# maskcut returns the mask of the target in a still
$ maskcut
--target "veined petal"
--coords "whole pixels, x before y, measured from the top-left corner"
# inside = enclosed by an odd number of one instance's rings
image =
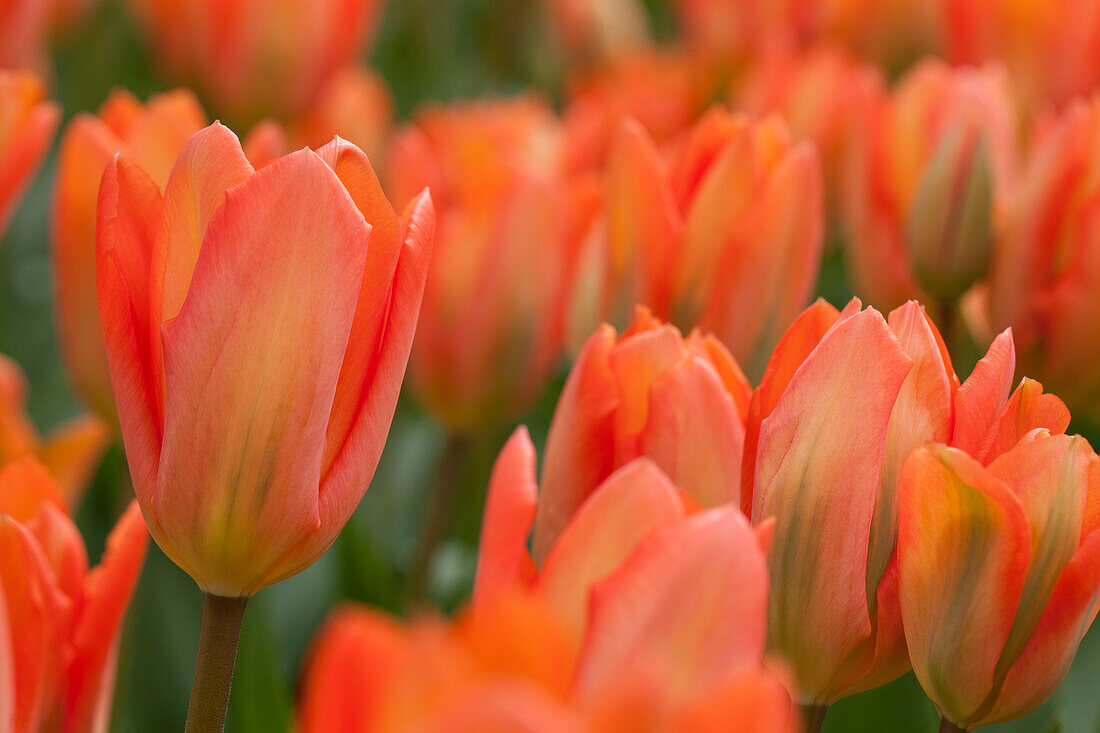
[[[311,151],[304,150],[274,162],[226,193],[225,203],[210,222],[187,297],[178,317],[162,327],[167,391],[164,445],[154,508],[163,523],[170,516],[178,565],[199,571],[195,578],[203,590],[229,596],[249,595],[257,589],[253,585],[288,549],[320,527],[318,496],[324,436],[362,278],[370,229],[333,171]],[[211,458],[196,465],[195,454]],[[209,560],[224,557],[221,569]]]
[[[997,336],[984,357],[978,363],[970,376],[957,391],[955,401],[955,421],[951,445],[971,455],[977,455],[996,418],[1009,396],[1015,373],[1015,350],[1011,330],[1006,330]]]
[[[1018,444],[1025,435],[1037,428],[1044,428],[1053,434],[1065,433],[1070,421],[1070,412],[1064,403],[1056,395],[1043,393],[1043,385],[1025,376],[994,421],[974,458],[987,465]]]
[[[535,579],[536,567],[526,547],[538,502],[535,449],[525,427],[521,427],[515,431],[502,450],[494,465],[490,480],[479,544],[478,563],[473,592],[475,600],[515,587],[527,587]]]
[[[685,512],[676,488],[652,461],[644,458],[633,461],[614,473],[598,487],[578,509],[547,556],[536,585],[537,590],[558,615],[567,630],[579,641],[586,627],[590,589],[618,568],[644,538],[656,529],[683,517]]]
[[[900,600],[907,644],[914,670],[926,693],[949,720],[965,726],[992,690],[996,666],[1012,627],[1031,554],[1031,534],[1022,506],[1010,489],[965,453],[937,444],[914,450],[903,469],[900,492],[900,514],[898,548]]]

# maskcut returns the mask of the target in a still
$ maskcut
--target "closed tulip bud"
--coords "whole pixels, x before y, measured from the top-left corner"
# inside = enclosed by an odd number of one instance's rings
[[[988,145],[982,131],[973,128],[961,127],[948,132],[940,143],[919,183],[909,215],[906,237],[914,272],[922,288],[938,301],[953,302],[986,274],[992,240],[993,184]]]
[[[206,115],[190,91],[179,90],[153,97],[144,105],[126,91],[113,92],[96,114],[79,113],[65,129],[60,144],[57,176],[54,185],[52,225],[52,261],[56,294],[55,305],[61,351],[73,388],[86,404],[113,426],[117,421],[96,297],[95,251],[96,203],[102,174],[116,152],[121,152],[144,170],[161,189],[165,184],[177,155],[193,134],[206,125]]]
[[[387,201],[364,154],[339,138],[317,151],[303,149],[254,172],[233,133],[217,124],[198,132],[182,150],[162,194],[153,180],[126,156],[115,157],[105,173],[99,196],[97,263],[99,303],[119,420],[137,496],[155,541],[209,595],[245,597],[312,564],[332,543],[368,486],[388,432],[416,322],[434,229],[433,207],[426,192],[413,201],[399,220]]]
[[[1061,682],[1100,604],[1100,534],[1094,505],[1100,485],[1100,464],[1085,440],[1037,429],[1026,434],[1015,446],[985,465],[961,450],[934,444],[916,450],[906,462],[902,476],[898,558],[902,620],[915,674],[945,720],[964,730],[1017,718],[1040,706]]]
[[[646,304],[659,316],[685,329],[697,327],[716,335],[753,377],[759,374],[773,345],[809,299],[816,282],[823,244],[824,212],[821,164],[813,144],[792,142],[784,124],[776,117],[757,123],[715,108],[695,125],[669,161],[664,160],[643,128],[629,121],[622,126],[608,167],[606,200],[607,234],[615,293],[609,302],[624,300]]]
[[[105,552],[99,566],[90,569],[84,543],[58,489],[43,466],[28,456],[0,468],[0,707],[0,718],[6,731],[58,731],[62,733],[98,733],[106,730],[111,712],[119,642],[127,607],[145,556],[149,538],[136,503],[130,505],[108,537]]]
[[[54,103],[47,101],[43,82],[31,72],[10,71],[0,68],[0,236],[4,232],[27,187],[49,149],[60,117],[60,110]],[[0,42],[0,48],[6,47]]]
[[[930,300],[923,280],[942,293],[952,293],[970,283],[985,261],[983,229],[988,231],[989,212],[1001,205],[1014,175],[1016,126],[1004,76],[993,69],[952,68],[930,59],[912,68],[889,93],[877,92],[851,133],[844,185],[843,204],[849,272],[855,293],[877,307],[894,308],[909,299]]]

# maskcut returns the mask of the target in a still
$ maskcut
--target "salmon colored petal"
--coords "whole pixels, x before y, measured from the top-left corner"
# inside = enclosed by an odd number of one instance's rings
[[[739,495],[741,461],[745,430],[737,412],[737,407],[716,372],[708,362],[696,357],[689,357],[661,373],[652,383],[649,392],[649,415],[639,437],[641,453],[652,458],[676,485],[688,491],[703,509],[737,501]]]
[[[974,458],[987,465],[1018,444],[1025,435],[1037,428],[1043,428],[1054,434],[1064,433],[1070,422],[1070,413],[1063,401],[1053,394],[1044,394],[1042,384],[1025,376],[994,421]]]
[[[50,147],[61,116],[61,109],[51,102],[40,102],[31,109],[13,132],[0,154],[4,163],[0,168],[0,233],[5,231],[19,201]]]
[[[161,204],[160,192],[155,183],[138,167],[124,158],[116,157],[105,171],[99,193],[97,235],[97,294],[114,395],[129,467],[138,499],[147,509],[155,489],[163,424],[163,402],[152,389],[159,377],[155,378],[152,354],[148,288],[150,261]],[[155,523],[153,516],[146,511],[146,517]]]
[[[520,678],[486,682],[464,690],[428,720],[418,722],[414,729],[426,733],[482,733],[490,731],[513,733],[584,733],[588,730],[574,711],[560,701],[549,695],[540,687]]]
[[[538,503],[535,449],[526,428],[522,426],[515,431],[502,450],[494,465],[490,480],[479,544],[478,563],[473,592],[474,600],[480,599],[514,587],[528,587],[535,578],[536,569],[527,548],[527,544]]]
[[[45,504],[40,509],[35,518],[25,525],[35,538],[52,573],[58,589],[78,607],[82,602],[83,594],[83,583],[88,567],[87,553],[79,530],[65,511],[51,504]]]
[[[76,418],[63,425],[50,435],[47,443],[39,449],[38,456],[49,469],[60,487],[70,508],[77,507],[87,488],[112,437],[107,424],[97,416],[85,415]]]
[[[40,508],[46,504],[52,505],[62,512],[68,514],[67,503],[56,482],[42,464],[32,456],[25,456],[8,463],[0,469],[0,514],[6,514],[21,525],[29,522],[37,515]]]
[[[916,676],[939,710],[952,721],[965,726],[992,690],[997,663],[1012,627],[1031,554],[1031,535],[1023,509],[1011,490],[966,454],[943,446],[933,445],[916,449],[904,465],[901,482],[898,551],[900,600],[907,644]]]
[[[86,578],[84,599],[71,639],[73,655],[68,671],[66,729],[73,732],[94,730],[101,721],[109,720],[114,686],[118,647],[127,608],[143,564],[149,537],[137,503],[132,501],[107,539],[106,551],[101,562]]]
[[[304,149],[265,167],[225,194],[225,203],[210,222],[181,313],[162,327],[166,381],[165,432],[153,514],[172,517],[176,527],[194,527],[192,536],[174,533],[173,559],[185,569],[201,558],[205,576],[194,578],[204,591],[232,597],[252,594],[251,583],[262,575],[289,549],[321,526],[317,494],[326,426],[362,280],[370,229],[331,169],[312,152]],[[211,456],[213,460],[196,464],[193,455]],[[223,571],[208,561],[223,557]],[[287,207],[287,200],[309,203]]]
[[[287,154],[291,149],[285,129],[279,123],[272,120],[263,120],[252,127],[246,135],[242,142],[242,146],[245,156],[253,167],[257,169],[261,168],[278,158]]]
[[[300,695],[298,720],[301,733],[327,733],[331,731],[363,732],[371,730],[379,701],[386,694],[387,686],[410,654],[406,631],[389,617],[368,609],[349,606],[335,611],[321,629],[310,653]]]
[[[666,370],[688,355],[679,331],[671,326],[664,325],[660,327],[627,336],[619,341],[609,354],[609,365],[614,376],[621,403],[615,417],[615,428],[620,436],[635,436],[642,431],[648,418],[650,389],[655,379]]]
[[[537,563],[543,560],[576,510],[585,499],[611,472],[614,460],[613,419],[619,399],[614,376],[609,364],[609,355],[615,344],[615,330],[605,324],[590,337],[582,349],[562,391],[549,431],[544,457],[539,505],[536,515],[533,543],[533,555]]]
[[[839,313],[832,305],[822,299],[818,299],[793,322],[780,340],[772,354],[760,383],[752,395],[747,417],[744,456],[742,463],[741,509],[747,516],[752,510],[753,480],[761,423],[772,411],[798,368],[837,320]]]
[[[996,418],[1009,398],[1015,371],[1015,350],[1011,330],[1006,330],[997,336],[984,357],[979,361],[971,375],[961,386],[956,394],[955,407],[955,422],[951,445],[971,455],[977,455]]]
[[[676,488],[652,461],[642,458],[628,464],[614,473],[598,487],[578,509],[549,552],[536,585],[538,591],[571,634],[579,641],[586,627],[590,589],[622,565],[639,543],[656,529],[682,518],[685,512]]]
[[[402,249],[402,234],[397,215],[385,195],[374,171],[364,152],[338,137],[317,151],[318,156],[332,168],[371,227],[371,236],[359,299],[335,397],[326,438],[323,474],[327,473],[346,440],[349,433],[369,392],[365,388],[374,374],[379,354],[378,347],[386,328],[392,294],[394,275]]]
[[[733,397],[741,424],[746,421],[753,390],[748,380],[739,365],[722,342],[712,336],[701,337],[694,331],[688,339],[688,344],[693,353],[707,359],[716,370],[721,378],[726,390]]]
[[[590,624],[578,664],[576,686],[582,700],[615,683],[618,674],[635,667],[651,668],[661,675],[664,695],[677,701],[740,670],[759,664],[764,645],[767,580],[764,558],[745,518],[732,506],[694,514],[649,536],[619,571],[593,588],[590,604]]]
[[[270,570],[263,582],[269,584],[294,574],[311,564],[335,539],[367,490],[386,441],[400,391],[415,331],[432,251],[435,228],[435,210],[430,196],[426,191],[409,203],[399,220],[404,239],[392,287],[386,319],[386,328],[373,371],[366,386],[367,394],[341,451],[322,479],[319,504],[320,528]]]
[[[868,544],[888,423],[898,394],[913,364],[877,310],[868,309],[838,323],[820,342],[795,373],[772,413],[761,424],[754,482],[752,517],[755,522],[774,515],[778,523],[768,560],[772,589],[769,601],[769,646],[793,663],[802,701],[831,702],[840,665],[872,633],[867,604]]]
[[[697,733],[728,733],[732,730],[738,733],[795,733],[802,730],[790,693],[781,681],[761,666],[734,675],[689,703],[676,716],[672,729]]]

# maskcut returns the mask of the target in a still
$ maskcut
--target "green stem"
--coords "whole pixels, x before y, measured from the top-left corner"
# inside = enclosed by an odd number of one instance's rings
[[[224,729],[237,650],[247,598],[230,598],[204,593],[202,621],[195,672],[184,733],[221,733]]]
[[[965,729],[962,728],[950,721],[945,717],[942,717],[939,729],[939,733],[966,733]]]
[[[804,721],[804,728],[807,733],[817,733],[822,729],[828,706],[819,704],[802,705],[802,713]]]
[[[423,600],[432,561],[451,523],[461,483],[461,474],[472,442],[467,436],[451,433],[447,437],[439,458],[434,481],[428,497],[418,550],[410,570],[406,587],[406,598],[408,602],[415,603]]]

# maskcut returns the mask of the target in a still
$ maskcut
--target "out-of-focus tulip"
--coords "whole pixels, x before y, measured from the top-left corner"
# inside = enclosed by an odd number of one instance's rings
[[[1100,334],[1100,215],[1097,147],[1100,143],[1100,100],[1074,102],[1038,142],[1014,196],[993,253],[989,286],[989,316],[993,328],[1012,327],[1020,347],[1021,367],[1042,379],[1074,408],[1096,419],[1100,418],[1100,370],[1096,362],[1096,344]]]
[[[1100,516],[1095,510],[1100,483],[1100,462],[1085,440],[1036,428],[992,461],[979,461],[963,451],[936,444],[918,449],[905,463],[901,481],[898,559],[902,619],[915,674],[943,717],[965,730],[1022,717],[1046,700],[1066,675],[1078,646],[1100,607]]]
[[[900,617],[896,552],[900,472],[908,453],[930,440],[957,445],[992,460],[1034,427],[1061,432],[1070,419],[1061,402],[1027,379],[1010,395],[1015,364],[1010,334],[999,336],[965,383],[960,386],[939,333],[921,307],[911,301],[890,314],[888,321],[872,309],[860,311],[855,300],[841,314],[821,300],[799,316],[778,345],[749,407],[743,464],[742,507],[755,523],[775,517],[775,535],[769,555],[770,593],[769,647],[793,666],[801,703],[825,706],[845,695],[885,683],[903,673],[909,665]]]
[[[1024,0],[1016,2],[1002,2],[998,0],[953,0],[941,4],[948,56],[956,63],[976,65],[993,59],[1003,64],[1010,70],[1017,99],[1027,110],[1039,110],[1049,105],[1060,106],[1076,96],[1090,93],[1100,80],[1100,3],[1095,0]]]
[[[47,467],[56,481],[68,507],[75,508],[86,490],[109,439],[109,429],[103,421],[91,415],[80,416],[59,427],[43,440],[26,412],[28,389],[26,378],[19,366],[7,357],[0,355],[0,466],[27,455],[34,455]]]
[[[207,124],[204,111],[190,92],[179,90],[152,97],[145,106],[125,90],[112,93],[96,115],[81,113],[74,118],[62,135],[54,193],[52,225],[52,256],[56,298],[55,303],[61,351],[74,389],[92,409],[113,425],[117,422],[96,298],[95,243],[97,194],[104,171],[116,152],[121,152],[143,169],[162,190],[177,156],[190,137]]]
[[[505,446],[492,477],[475,601],[450,629],[433,620],[406,627],[367,611],[347,609],[327,623],[311,655],[303,687],[302,733],[355,726],[368,731],[443,730],[619,731],[728,730],[732,719],[745,725],[734,730],[785,733],[793,726],[790,697],[780,682],[762,669],[767,584],[760,541],[733,506],[687,515],[681,495],[653,463],[643,459],[627,465],[592,494],[560,536],[536,580],[525,542],[535,512],[534,449],[522,430]]]
[[[545,9],[558,40],[571,57],[578,56],[596,58],[643,44],[648,40],[649,30],[645,7],[637,0],[544,0]]]
[[[337,71],[355,59],[373,32],[383,0],[326,0],[306,3],[299,0],[130,0],[131,5],[151,35],[150,47],[170,72],[207,93],[219,112],[231,114],[240,122],[251,123],[269,115],[288,119],[302,112]]]
[[[538,100],[528,97],[510,100],[437,107],[419,115],[416,124],[396,134],[387,164],[391,197],[399,202],[428,185],[440,211],[436,245],[410,367],[410,381],[423,405],[453,432],[472,433],[498,424],[522,412],[536,398],[560,354],[565,297],[572,272],[571,264],[580,225],[573,187],[562,171],[561,127],[550,109]]]
[[[7,732],[59,731],[63,733],[105,733],[110,720],[119,638],[129,600],[141,569],[149,539],[136,503],[131,504],[107,539],[107,548],[99,566],[89,570],[85,545],[67,510],[59,490],[44,467],[29,456],[0,468],[0,672],[0,723]]]
[[[621,319],[625,304],[644,303],[657,315],[686,330],[695,327],[716,334],[753,378],[761,372],[764,361],[782,332],[806,304],[816,282],[821,257],[824,222],[822,176],[819,156],[811,143],[793,143],[784,124],[776,117],[757,123],[715,108],[701,119],[666,161],[641,126],[627,121],[619,131],[608,167],[606,203],[607,247],[601,269],[603,274],[602,319]]]
[[[991,221],[1008,192],[1014,172],[1016,126],[1004,76],[995,69],[953,69],[930,59],[913,68],[890,92],[876,92],[854,129],[844,184],[844,212],[850,274],[855,292],[879,308],[894,308],[909,299],[931,300],[928,296],[954,297],[984,273]]]
[[[674,326],[659,322],[644,309],[639,309],[634,324],[617,339],[613,328],[605,324],[585,343],[566,383],[551,424],[544,463],[534,552],[541,557],[579,506],[613,472],[638,456],[649,456],[679,486],[688,492],[701,507],[714,507],[736,500],[740,476],[744,423],[752,390],[737,364],[717,338],[694,333],[685,340]]]
[[[59,107],[46,99],[46,91],[40,79],[30,72],[8,71],[0,68],[0,236],[4,232],[31,179],[38,169],[52,142],[60,114]]]
[[[49,66],[45,50],[52,2],[45,0],[6,0],[0,7],[0,69],[32,69],[45,72]]]
[[[416,322],[434,229],[433,205],[426,193],[411,202],[399,222],[363,153],[339,138],[315,152],[305,148],[254,172],[231,131],[216,124],[196,133],[177,159],[162,196],[156,183],[127,157],[116,157],[108,168],[100,191],[97,236],[98,294],[113,387],[135,491],[155,541],[208,594],[243,598],[312,564],[333,541],[367,488],[388,432]]]

